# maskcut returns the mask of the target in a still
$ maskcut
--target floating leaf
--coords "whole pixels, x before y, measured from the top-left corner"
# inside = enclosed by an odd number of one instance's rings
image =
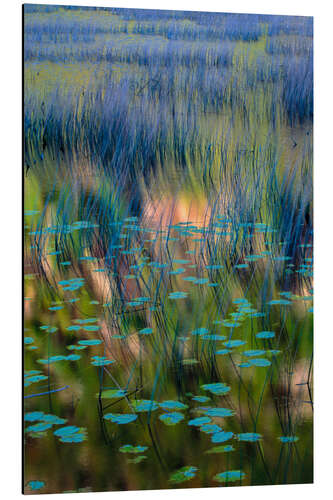
[[[288,443],[297,442],[299,439],[299,437],[295,436],[282,436],[278,438],[282,443]]]
[[[271,365],[271,362],[268,360],[264,358],[254,358],[256,359],[251,359],[249,363],[252,365],[250,366],[262,367],[266,367]]]
[[[281,299],[275,299],[277,300],[272,300],[266,303],[269,305],[291,305],[292,303],[292,302],[287,300]]]
[[[239,481],[243,478],[245,477],[245,473],[239,470],[230,470],[232,471],[228,471],[221,473],[217,474],[214,476],[214,480],[218,482],[232,482]]]
[[[76,433],[80,431],[80,428],[76,426],[66,426],[56,430],[54,433],[54,435],[59,436],[63,436],[70,435]]]
[[[203,340],[221,341],[222,341],[226,339],[226,337],[222,335],[212,334],[204,334],[206,335],[202,335],[201,338]]]
[[[262,258],[262,255],[249,255],[245,257],[245,260],[249,262],[254,262]]]
[[[231,349],[223,349],[216,351],[216,355],[226,355],[232,352]]]
[[[53,425],[58,425],[65,424],[67,420],[65,419],[63,419],[55,415],[49,414],[45,414],[40,420],[44,421],[45,422],[50,423]]]
[[[85,325],[84,327],[83,325],[83,330],[86,331],[90,332],[91,331],[96,331],[100,329],[100,326],[96,325]]]
[[[62,442],[67,443],[78,443],[84,441],[86,438],[86,433],[84,428],[80,428],[75,426],[67,426],[57,429],[53,434],[60,438],[58,439]]]
[[[209,330],[206,328],[203,327],[196,329],[191,332],[192,335],[201,335],[209,333]]]
[[[67,360],[72,361],[76,361],[80,359],[81,357],[80,355],[74,354],[69,354],[71,355],[65,356],[66,361]]]
[[[40,422],[40,423],[32,425],[26,428],[26,432],[41,432],[46,430],[52,427],[52,423],[48,423]]]
[[[208,417],[200,417],[188,421],[188,425],[191,426],[197,426],[199,427],[205,424],[207,424],[211,422],[211,419]]]
[[[215,424],[205,424],[201,426],[200,427],[200,431],[201,431],[208,434],[213,434],[222,431],[221,427]]]
[[[197,467],[191,466],[185,466],[171,474],[170,478],[169,479],[170,482],[179,483],[187,481],[195,477],[197,469]]]
[[[153,411],[158,409],[159,405],[156,401],[150,400],[134,400],[133,402],[132,400],[132,405],[135,411],[140,412],[148,412]]]
[[[235,304],[249,304],[249,301],[247,299],[241,298],[235,298],[232,302]]]
[[[36,383],[40,381],[48,379],[48,376],[39,374],[40,375],[36,375],[29,377],[25,377],[24,380],[24,386],[27,387],[34,383]]]
[[[198,284],[200,285],[205,284],[209,282],[209,279],[207,278],[199,278],[201,279],[196,279],[194,282],[194,284]]]
[[[236,339],[234,340],[230,340],[223,343],[226,347],[227,348],[239,347],[240,346],[246,344],[246,341],[238,340],[240,339]]]
[[[182,299],[187,297],[188,293],[184,292],[173,292],[169,294],[169,299],[173,300]]]
[[[160,403],[159,404],[160,407],[164,409],[179,409],[177,410],[187,409],[188,407],[189,406],[178,401],[168,400],[169,401],[164,401]]]
[[[230,387],[223,383],[212,383],[210,384],[205,384],[201,386],[204,390],[207,390],[216,395],[222,395],[227,393],[230,391]]]
[[[28,482],[28,486],[31,490],[35,490],[35,491],[39,490],[45,486],[45,481],[33,480]]]
[[[230,452],[235,450],[232,445],[226,445],[224,446],[217,446],[210,449],[205,452],[207,454],[221,453]]]
[[[44,416],[44,412],[40,411],[33,411],[35,412],[31,412],[25,413],[24,418],[25,421],[32,422],[42,420],[43,416]]]
[[[77,331],[81,329],[81,326],[77,325],[71,325],[67,327],[66,330],[71,331]]]
[[[252,350],[244,351],[243,354],[244,356],[251,357],[260,356],[264,354],[265,354],[266,351],[264,350],[260,350],[256,349],[258,350]]]
[[[234,411],[230,409],[226,408],[222,408],[216,407],[218,408],[209,408],[205,410],[205,414],[212,417],[223,417],[223,418],[232,416],[234,415]]]
[[[52,306],[48,308],[50,311],[55,311],[63,309],[64,306]]]
[[[69,350],[83,350],[87,348],[87,346],[83,345],[70,345],[65,347]]]
[[[218,443],[227,441],[233,437],[233,433],[231,432],[219,431],[221,432],[214,433],[212,436],[212,442],[214,443]]]
[[[178,275],[183,273],[187,270],[184,268],[178,268],[178,269],[170,271],[169,272],[170,275]]]
[[[127,424],[132,422],[136,420],[138,415],[134,414],[117,414],[109,413],[104,415],[104,419],[105,419],[117,424]]]
[[[108,389],[110,390],[106,390],[102,391],[101,396],[102,399],[115,399],[125,397],[127,393],[127,391],[122,389]],[[99,396],[99,392],[95,395]]]
[[[204,403],[210,400],[210,398],[206,396],[195,396],[191,398],[193,399],[192,400],[196,401],[197,402]]]
[[[167,425],[175,425],[184,419],[184,415],[182,413],[176,412],[169,412],[171,413],[166,413],[159,416],[158,418],[162,421]]]
[[[274,350],[274,349],[272,350],[268,350],[267,352],[273,356],[275,356],[281,353],[283,351],[279,350]]]
[[[275,333],[271,331],[263,331],[256,334],[256,337],[262,339],[266,339],[275,337]]]
[[[78,341],[78,344],[84,346],[91,346],[98,345],[102,343],[102,340],[96,339],[93,339],[89,340],[82,340]]]
[[[148,448],[147,446],[143,446],[139,445],[135,446],[128,444],[126,445],[124,445],[119,448],[119,451],[123,453],[129,453],[138,454],[143,452],[147,450]]]
[[[145,328],[141,330],[140,329],[139,334],[148,335],[153,333],[153,332],[152,328]]]
[[[242,433],[237,435],[237,439],[240,441],[252,442],[256,442],[260,440],[262,437],[262,435],[257,433]]]
[[[103,357],[98,356],[94,356],[91,358],[92,360],[91,364],[95,366],[106,366],[111,364],[115,362],[114,360],[110,360],[103,356]]]
[[[52,356],[46,359],[38,359],[37,362],[43,364],[51,364],[60,361],[66,360],[67,358],[67,356],[59,355],[54,355],[56,356]]]

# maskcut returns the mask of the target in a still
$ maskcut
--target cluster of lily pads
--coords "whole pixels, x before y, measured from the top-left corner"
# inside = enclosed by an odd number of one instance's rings
[[[194,432],[198,431],[209,438],[213,446],[204,452],[209,455],[235,452],[235,443],[259,443],[264,437],[258,432],[235,433],[220,425],[219,420],[235,416],[235,410],[218,406],[206,406],[212,398],[229,395],[232,388],[221,381],[201,384],[201,390],[210,393],[211,397],[204,394],[191,395],[191,401],[204,404],[191,410],[196,414],[188,418],[184,415],[189,405],[177,400],[165,400],[160,402],[148,399],[130,399],[129,390],[118,387],[104,390],[96,395],[103,400],[112,399],[122,401],[127,400],[130,409],[129,413],[112,412],[104,413],[103,418],[109,425],[138,425],[140,414],[150,414],[158,410],[157,420],[167,427],[186,424]],[[312,294],[308,297],[299,297],[288,291],[284,291],[276,298],[270,298],[259,310],[245,297],[232,298],[233,310],[226,316],[218,315],[205,326],[200,323],[194,323],[189,335],[185,332],[176,338],[180,343],[201,342],[209,346],[216,356],[237,356],[236,366],[241,369],[252,368],[269,368],[281,350],[273,348],[277,333],[267,330],[255,331],[253,338],[255,346],[249,348],[242,334],[242,328],[247,320],[267,317],[274,306],[288,307],[295,301],[312,300]],[[180,284],[178,291],[167,291],[166,296],[173,308],[178,306],[172,302],[191,297],[191,285],[215,289],[220,286],[215,274],[224,271],[225,267],[217,262],[200,266],[192,260],[197,250],[187,250],[188,259],[173,258],[168,263],[150,259],[144,255],[144,245],[134,246],[129,233],[156,233],[156,231],[129,222],[136,222],[138,218],[127,218],[122,225],[122,233],[125,229],[129,232],[121,236],[122,243],[111,245],[116,257],[122,256],[128,259],[129,274],[124,276],[125,280],[135,279],[140,280],[144,271],[150,273],[147,278],[161,280],[164,275],[175,281],[173,290]],[[102,371],[116,362],[104,353],[104,338],[89,338],[91,334],[100,334],[100,314],[96,312],[96,317],[74,318],[65,329],[71,341],[65,347],[70,351],[82,351],[103,348],[103,352],[95,351],[90,357],[90,364]],[[88,439],[87,428],[74,425],[65,425],[67,420],[38,411],[26,413],[25,420],[28,424],[25,430],[28,437],[41,438],[56,425],[53,434],[59,442],[74,445]],[[179,239],[191,237],[195,243],[204,245],[209,231],[219,238],[232,237],[235,230],[229,220],[218,216],[210,229],[187,223],[170,226],[169,230],[174,230],[178,237],[165,236],[164,231],[158,231],[160,238],[167,238],[168,244]],[[136,329],[139,339],[147,343],[160,335],[152,314],[159,308],[157,296],[153,298],[147,293],[126,296],[120,303],[120,310],[134,312],[144,310],[150,314],[145,323]],[[86,281],[83,277],[67,277],[57,282],[61,292],[68,299],[50,303],[49,312],[58,314],[70,303],[78,301]],[[243,261],[232,267],[238,272],[248,269],[267,258],[276,265],[286,263],[290,266],[288,257],[274,257],[267,251],[260,254],[248,254]],[[145,453],[149,448],[144,445],[123,444],[118,451],[126,455],[128,464],[139,464],[149,458]],[[173,485],[196,479],[199,469],[196,465],[186,465],[170,474],[169,480]],[[246,477],[242,470],[228,470],[214,475],[214,481],[225,484],[241,481]],[[59,362],[80,360],[81,356],[75,352],[67,355],[56,354],[35,361],[46,366]],[[80,262],[92,266],[92,272],[115,274],[107,265],[101,264],[95,257],[86,255],[79,258]],[[48,380],[49,376],[38,370],[27,370],[24,379],[25,387]],[[52,323],[38,327],[45,334],[54,334],[64,329]],[[95,225],[73,223],[64,229],[69,233],[78,229],[87,230],[95,227]],[[281,445],[292,445],[300,439],[294,435],[278,436]],[[256,224],[252,226],[253,232],[271,232],[267,225]],[[112,303],[90,300],[90,304],[110,310]],[[29,335],[24,338],[26,348],[36,348],[34,338]],[[181,360],[184,366],[199,364],[199,359],[185,358]],[[45,484],[37,481],[31,481],[29,486],[31,490],[41,489]],[[118,334],[111,338],[126,341],[127,335]],[[58,250],[47,254],[59,258],[62,253]],[[182,276],[190,269],[200,271],[189,276]],[[66,268],[71,266],[71,261],[64,261],[59,264]],[[310,263],[303,268],[308,271]],[[45,232],[55,231],[54,227]]]
[[[41,411],[34,411],[24,413],[24,421],[29,424],[25,429],[25,431],[31,438],[40,438],[45,436],[45,432],[55,426],[62,426],[53,431],[53,434],[58,437],[61,442],[66,443],[78,443],[84,441],[87,437],[87,433],[85,428],[80,428],[72,425],[68,426],[63,426],[67,421],[67,420],[51,414],[46,414]]]

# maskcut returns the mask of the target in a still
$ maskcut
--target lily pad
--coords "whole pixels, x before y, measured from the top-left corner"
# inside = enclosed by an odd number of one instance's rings
[[[133,402],[132,400],[132,405],[135,411],[138,412],[148,412],[153,411],[158,409],[159,405],[156,401],[150,400],[134,400]]]
[[[201,386],[204,390],[208,390],[209,391],[215,395],[223,395],[229,392],[231,388],[225,384],[223,383],[213,383],[209,384],[205,384]]]
[[[256,337],[262,339],[274,338],[275,337],[275,333],[271,331],[263,331],[256,334]]]
[[[218,443],[227,441],[232,438],[234,434],[231,432],[219,431],[221,432],[214,433],[212,436],[212,442],[214,443]]]
[[[188,481],[196,476],[197,467],[191,466],[185,466],[171,474],[169,481],[175,483],[179,483],[183,482]]]
[[[281,442],[285,444],[285,443],[289,443],[296,442],[299,440],[299,437],[295,436],[282,436],[278,438]]]
[[[123,424],[127,424],[132,422],[136,420],[138,415],[134,414],[119,414],[109,413],[104,415],[104,419],[108,420],[114,423],[122,425]]]
[[[260,440],[262,437],[262,435],[257,433],[242,433],[237,435],[237,439],[240,441],[252,442],[256,442]]]
[[[126,390],[120,389],[110,389],[102,391],[101,396],[102,399],[116,399],[121,398],[126,396],[127,392]],[[97,393],[96,396],[99,396],[99,393]]]
[[[211,417],[223,417],[221,418],[229,417],[234,415],[234,411],[230,409],[226,408],[222,408],[216,407],[218,408],[208,408],[205,412],[205,414]]]
[[[148,448],[147,446],[143,446],[139,445],[135,446],[128,444],[127,444],[120,447],[119,450],[122,453],[128,453],[139,454],[147,450]]]
[[[159,416],[159,419],[165,424],[170,426],[175,425],[184,419],[184,415],[182,413],[176,412],[169,412],[171,413],[166,413]]]
[[[188,421],[188,425],[191,426],[195,426],[199,427],[205,424],[207,424],[211,422],[211,419],[208,417],[199,417]]]
[[[36,491],[39,490],[45,486],[45,481],[33,480],[28,482],[28,487],[32,490]]]
[[[239,470],[230,470],[232,471],[228,471],[221,473],[217,474],[214,476],[214,480],[218,482],[232,482],[239,481],[243,478],[245,477],[245,473]]]
[[[185,404],[178,401],[168,400],[169,401],[164,401],[160,403],[159,404],[160,407],[164,409],[170,410],[174,409],[177,410],[181,410],[189,408],[187,407],[189,406]]]

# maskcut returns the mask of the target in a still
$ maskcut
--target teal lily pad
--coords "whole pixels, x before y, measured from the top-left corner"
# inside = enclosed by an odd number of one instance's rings
[[[275,337],[275,333],[271,331],[263,331],[256,334],[256,337],[262,339],[274,338]]]
[[[33,480],[28,482],[28,487],[32,490],[36,491],[42,489],[45,485],[45,481]]]
[[[126,396],[127,392],[126,390],[122,389],[110,389],[102,391],[101,396],[102,399],[116,399],[121,398]],[[99,393],[97,393],[96,396],[99,396]]]
[[[282,436],[278,438],[281,442],[285,444],[286,443],[290,443],[297,442],[299,439],[299,437],[295,436]]]
[[[186,298],[188,295],[188,293],[184,292],[173,292],[169,294],[169,299],[173,300],[182,299]]]
[[[213,383],[209,384],[205,384],[201,386],[204,390],[208,390],[209,391],[215,395],[223,395],[229,392],[231,388],[225,384],[223,383]]]
[[[148,449],[148,447],[139,445],[135,446],[128,444],[127,444],[120,447],[119,450],[122,453],[129,453],[138,454],[142,453]]]
[[[237,439],[240,441],[252,442],[256,442],[260,440],[262,437],[262,435],[257,433],[241,433],[237,435]]]
[[[224,344],[226,348],[231,348],[238,347],[242,345],[246,344],[246,341],[245,341],[238,339],[233,339],[235,340],[230,340],[223,343]]]
[[[119,414],[109,413],[104,415],[104,419],[108,420],[114,423],[122,425],[123,424],[127,424],[132,422],[136,420],[138,415],[134,414]]]
[[[179,483],[183,482],[188,481],[196,476],[197,467],[191,466],[185,466],[171,474],[169,481],[175,483]]]
[[[219,432],[212,434],[212,439],[211,439],[213,443],[217,443],[224,442],[230,440],[233,436],[234,435],[233,432],[219,431]]]
[[[179,410],[183,410],[188,408],[188,405],[185,404],[178,401],[168,400],[160,403],[159,404],[160,407],[167,410],[174,410],[172,409]]]
[[[216,407],[218,408],[209,408],[205,410],[205,415],[212,417],[223,417],[221,418],[229,417],[234,415],[234,411],[230,409],[226,408],[222,408]]]
[[[152,334],[153,333],[153,329],[151,328],[147,328],[149,327],[142,329],[139,331],[139,334],[146,335]]]
[[[211,422],[211,419],[208,417],[199,417],[188,421],[188,425],[191,426],[201,427],[203,425],[207,424]]]
[[[228,471],[221,473],[217,474],[214,476],[214,480],[218,482],[231,482],[240,481],[241,479],[245,477],[245,473],[239,470],[230,470],[232,471]]]
[[[132,400],[132,405],[135,411],[138,412],[148,412],[153,411],[158,409],[159,405],[156,401],[150,400],[134,400],[133,402]]]
[[[184,419],[184,415],[182,413],[176,412],[168,412],[170,413],[166,413],[159,416],[159,419],[165,424],[170,426],[175,425]]]

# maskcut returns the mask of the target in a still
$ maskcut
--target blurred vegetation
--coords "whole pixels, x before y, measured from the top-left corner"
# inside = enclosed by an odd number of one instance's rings
[[[312,245],[312,123],[313,103],[312,18],[272,16],[24,5],[24,171],[25,443],[25,492],[100,491],[312,482],[312,333],[313,322]]]

